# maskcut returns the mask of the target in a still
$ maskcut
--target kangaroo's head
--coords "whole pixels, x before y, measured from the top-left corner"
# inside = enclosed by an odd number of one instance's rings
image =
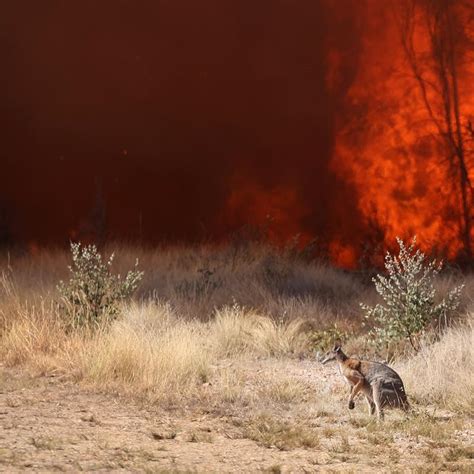
[[[336,360],[339,361],[343,361],[348,358],[347,357],[342,350],[341,343],[340,341],[336,341],[332,350],[328,351],[321,359],[320,362],[323,364]]]

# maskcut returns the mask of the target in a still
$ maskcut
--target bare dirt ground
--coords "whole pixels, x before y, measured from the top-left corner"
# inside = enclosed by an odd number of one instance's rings
[[[201,401],[193,406],[172,409],[135,401],[123,396],[100,393],[59,377],[32,377],[20,372],[0,367],[0,472],[50,472],[54,471],[133,472],[332,472],[474,472],[472,444],[474,434],[472,420],[457,420],[455,415],[436,413],[423,429],[421,421],[402,421],[401,416],[390,413],[382,428],[369,419],[361,400],[353,413],[347,410],[345,402],[335,398],[335,405],[340,413],[301,411],[307,414],[307,422],[318,441],[293,447],[288,444],[273,445],[258,436],[249,435],[246,426],[253,408],[238,410],[206,406]],[[257,361],[250,370],[255,380],[261,378],[262,372],[284,370],[286,375],[308,386],[308,403],[312,403],[311,387],[315,384],[325,384],[338,377],[334,370],[327,371],[308,361]],[[273,417],[285,417],[285,405],[273,405],[268,407]],[[211,384],[202,389],[213,391]]]

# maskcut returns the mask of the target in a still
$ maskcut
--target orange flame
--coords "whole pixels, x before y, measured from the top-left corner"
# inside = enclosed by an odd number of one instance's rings
[[[418,17],[421,10],[414,10],[413,48],[417,51],[424,80],[429,86],[424,96],[402,43],[398,13],[391,3],[367,0],[366,5],[369,15],[364,15],[363,37],[361,41],[360,62],[356,75],[346,93],[343,110],[336,118],[336,139],[330,167],[337,176],[355,190],[357,207],[365,224],[352,232],[332,230],[328,238],[328,255],[336,265],[353,268],[362,256],[369,233],[376,234],[380,248],[372,248],[372,252],[394,247],[397,235],[406,240],[416,235],[421,248],[428,252],[439,252],[453,260],[462,253],[460,192],[457,179],[449,162],[447,144],[432,115],[443,113],[443,98],[436,86],[436,64],[430,56],[433,47],[426,24]],[[307,216],[315,212],[310,203],[304,202],[298,194],[298,188],[284,185],[266,189],[248,179],[241,179],[234,184],[226,205],[227,225],[248,222],[261,225],[270,216],[275,220],[271,238],[280,241],[294,234],[307,231]],[[457,66],[460,112],[465,129],[474,116],[474,36],[470,48],[463,47]],[[333,46],[328,46],[326,80],[328,93],[337,94],[343,81],[345,56]],[[471,142],[466,142],[466,163],[470,180],[474,183],[474,132]],[[331,212],[344,217],[343,203],[333,199]],[[456,18],[462,23],[474,22],[465,12],[455,10]],[[431,115],[426,103],[433,107]],[[417,8],[424,8],[422,1]],[[406,4],[394,2],[400,7]]]
[[[348,105],[354,113],[352,119],[339,124],[335,151],[332,161],[332,170],[357,189],[359,209],[367,221],[372,220],[383,230],[385,246],[392,246],[396,236],[408,238],[416,234],[422,248],[428,251],[438,250],[445,252],[448,258],[455,258],[462,249],[459,227],[460,213],[459,190],[448,161],[446,147],[424,101],[421,90],[402,46],[393,10],[386,8],[387,3],[372,1],[373,13],[368,20],[368,28],[363,44],[364,65],[360,68],[347,96]],[[459,102],[462,107],[462,119],[466,122],[474,116],[473,62],[466,61],[458,66],[459,82]],[[420,58],[429,58],[431,47],[426,27],[418,26],[414,32],[413,41]],[[441,108],[439,92],[428,86],[427,100],[438,114]],[[435,83],[433,64],[423,63],[426,83]],[[474,165],[472,156],[466,155],[471,183],[474,178]]]
[[[267,239],[276,244],[284,244],[297,235],[299,244],[303,245],[311,240],[311,236],[302,230],[301,221],[309,212],[308,206],[303,202],[298,194],[296,186],[292,187],[285,185],[268,188],[258,184],[247,177],[236,177],[233,181],[232,189],[228,197],[224,211],[220,217],[224,228],[236,229],[244,223],[264,231]]]

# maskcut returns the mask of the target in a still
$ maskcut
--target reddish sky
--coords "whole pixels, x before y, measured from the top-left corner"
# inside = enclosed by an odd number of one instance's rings
[[[2,184],[0,188],[0,214],[15,241],[61,243],[86,231],[101,198],[109,237],[120,238],[142,237],[149,241],[215,238],[269,213],[276,226],[288,227],[287,234],[297,231],[326,237],[360,227],[353,192],[329,170],[328,162],[333,151],[335,122],[344,115],[344,95],[357,71],[360,21],[351,1],[285,0],[44,0],[20,0],[3,3],[0,19],[0,52],[2,59],[0,105]],[[334,59],[338,60],[338,77],[327,85]]]

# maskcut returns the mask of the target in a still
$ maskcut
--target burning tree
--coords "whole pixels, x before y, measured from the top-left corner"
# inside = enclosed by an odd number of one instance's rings
[[[469,148],[470,121],[460,94],[459,75],[473,63],[474,39],[474,7],[469,2],[445,0],[406,0],[401,4],[396,3],[403,48],[410,67],[419,87],[424,107],[435,130],[434,137],[444,151],[450,180],[455,191],[459,213],[459,230],[465,256],[469,261],[473,255],[472,241],[474,198],[474,192],[469,171],[474,151]]]

